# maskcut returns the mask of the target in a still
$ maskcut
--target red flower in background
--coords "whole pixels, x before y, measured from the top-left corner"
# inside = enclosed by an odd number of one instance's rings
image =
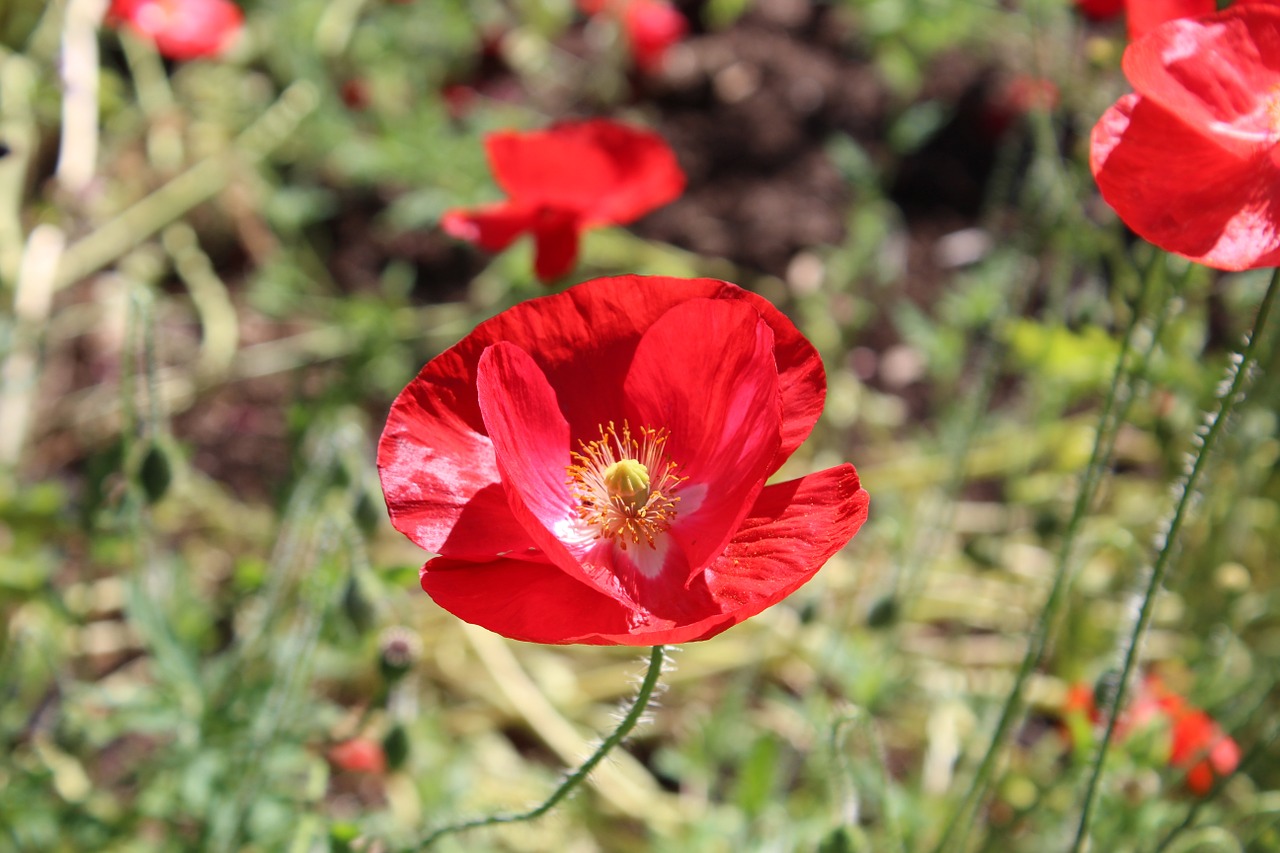
[[[1122,66],[1136,93],[1124,96],[1103,115],[1091,134],[1091,168],[1103,197],[1134,232],[1162,248],[1216,268],[1238,270],[1280,264],[1280,59],[1280,6],[1251,2],[1208,17],[1171,21],[1126,48]]]
[[[229,46],[239,34],[243,24],[243,14],[240,8],[228,0],[113,0],[109,17],[139,36],[153,41],[161,55],[178,61],[217,55]]]
[[[1131,41],[1135,41],[1168,21],[1184,18],[1192,18],[1212,14],[1217,10],[1216,0],[1130,0],[1125,5],[1128,34]]]
[[[1216,0],[1127,0],[1076,0],[1077,7],[1085,17],[1097,21],[1108,20],[1126,12],[1128,34],[1131,41],[1136,40],[1168,21],[1183,18],[1192,18],[1212,14],[1218,10]],[[1274,4],[1278,0],[1236,0],[1235,5],[1243,5],[1251,3]]]
[[[588,15],[608,14],[616,17],[620,20],[631,54],[639,70],[646,73],[654,73],[660,69],[667,50],[670,46],[683,38],[688,31],[688,21],[678,9],[663,0],[579,0],[579,8]]]
[[[327,753],[330,762],[341,770],[358,773],[383,774],[387,769],[387,759],[382,746],[377,741],[367,738],[357,737],[335,745]]]
[[[1184,698],[1169,690],[1156,674],[1148,674],[1135,690],[1132,700],[1117,722],[1116,734],[1119,739],[1156,727],[1167,727],[1169,735],[1167,744],[1169,765],[1184,771],[1187,788],[1197,795],[1207,794],[1212,788],[1215,776],[1224,776],[1233,772],[1239,764],[1240,752],[1237,743],[1224,732],[1207,713],[1187,703]],[[1064,714],[1082,716],[1092,725],[1101,724],[1103,717],[1097,706],[1092,688],[1082,683],[1070,688],[1064,710]]]
[[[420,546],[439,555],[424,566],[420,582],[436,603],[463,619],[513,639],[547,643],[654,645],[706,639],[773,605],[802,585],[856,533],[866,517],[868,498],[852,465],[845,464],[783,483],[764,485],[810,432],[822,409],[826,381],[819,355],[788,319],[763,298],[722,281],[628,276],[590,281],[556,294],[520,304],[494,317],[426,366],[395,400],[379,444],[378,467],[393,525]]]
[[[488,251],[501,251],[523,233],[532,233],[535,240],[535,270],[541,281],[549,281],[568,273],[575,264],[581,233],[593,226],[628,223],[681,195],[686,181],[670,147],[655,133],[603,119],[560,123],[546,130],[526,133],[506,131],[488,135],[484,143],[496,182],[509,196],[507,201],[475,209],[447,211],[441,223],[447,233],[476,243]]]
[[[1107,20],[1117,16],[1125,10],[1125,0],[1076,0],[1076,6],[1084,16],[1091,20],[1100,21]]]

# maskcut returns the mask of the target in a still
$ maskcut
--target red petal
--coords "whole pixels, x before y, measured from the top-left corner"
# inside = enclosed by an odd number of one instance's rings
[[[681,488],[681,500],[672,532],[687,555],[690,570],[696,571],[722,550],[762,487],[779,448],[780,409],[779,380],[773,352],[773,332],[751,305],[698,298],[673,307],[654,323],[641,340],[625,382],[628,414],[634,424],[670,430],[667,453],[687,481]]]
[[[688,600],[699,604],[680,620],[662,619],[603,594],[547,563],[501,559],[479,564],[437,557],[424,567],[421,584],[437,603],[462,619],[511,638],[533,642],[639,645],[675,644],[709,638],[780,601],[812,577],[817,570],[856,533],[866,517],[868,500],[851,465],[844,465],[764,489],[725,554],[691,584]]]
[[[535,271],[540,281],[549,282],[568,274],[576,263],[579,245],[580,225],[575,216],[557,211],[547,211],[540,217],[535,230]]]
[[[536,215],[533,211],[506,203],[500,203],[472,210],[457,209],[446,212],[441,221],[442,229],[451,236],[475,243],[488,251],[495,252],[503,250],[521,234],[533,230]]]
[[[565,481],[570,461],[570,429],[559,409],[554,391],[531,356],[515,344],[499,342],[487,349],[480,359],[477,377],[479,403],[513,512],[541,552],[564,571],[603,592],[626,601],[630,598],[610,559],[584,559],[589,555],[600,553],[594,533],[579,521],[576,510],[577,502]]]
[[[541,643],[613,644],[617,642],[604,637],[627,637],[632,612],[620,602],[573,578],[551,564],[499,558],[487,563],[471,563],[441,557],[428,562],[421,574],[421,586],[442,607],[462,619],[512,639]]]
[[[686,18],[670,4],[656,0],[633,0],[624,10],[623,23],[634,59],[640,70],[651,73],[660,69],[667,49],[685,35],[688,25]]]
[[[112,17],[125,21],[129,29],[141,37],[152,40],[161,54],[171,59],[186,60],[218,54],[232,42],[242,28],[243,14],[237,5],[226,0],[116,0],[111,9]]]
[[[529,133],[501,132],[486,137],[486,146],[495,179],[514,201],[529,207],[548,207],[576,215],[583,225],[628,223],[653,209],[677,198],[684,189],[685,177],[667,143],[655,133],[603,119],[556,124],[547,130]]]
[[[1235,270],[1277,265],[1280,259],[1280,173],[1268,152],[1262,150],[1243,158],[1219,145],[1220,137],[1206,137],[1168,111],[1142,97],[1127,96],[1116,103],[1096,124],[1092,137],[1091,166],[1102,195],[1131,229],[1160,247],[1217,268]]]
[[[1076,5],[1083,15],[1089,19],[1098,21],[1105,20],[1118,16],[1125,9],[1125,0],[1076,0]]]
[[[846,464],[765,488],[722,556],[712,563],[706,573],[708,588],[737,623],[782,600],[805,583],[856,534],[867,518],[869,499],[852,464]]]
[[[1178,19],[1208,15],[1217,10],[1215,0],[1130,0],[1126,5],[1128,31],[1131,41],[1135,41],[1166,22]]]
[[[456,395],[459,389],[431,379],[441,365],[431,361],[394,401],[378,446],[377,465],[392,524],[421,547],[429,551],[479,559],[507,551],[524,551],[534,544],[511,511],[499,477],[490,439],[467,422]],[[470,395],[469,406],[475,406],[474,387],[463,390]]]
[[[1220,775],[1225,776],[1235,771],[1240,761],[1240,750],[1233,738],[1218,732],[1220,738],[1213,746],[1209,754],[1209,760],[1214,770]]]
[[[476,368],[483,350],[497,341],[511,341],[530,354],[559,394],[561,410],[575,435],[594,436],[598,426],[625,412],[622,389],[625,376],[643,331],[670,308],[695,297],[744,302],[754,308],[774,332],[774,352],[780,374],[783,414],[782,445],[770,469],[775,471],[807,436],[822,409],[826,380],[818,353],[783,314],[762,297],[728,283],[707,279],[624,276],[593,280],[546,297],[525,301],[479,325],[470,335],[423,367],[393,403],[378,451],[378,465],[393,525],[423,548],[452,556],[478,558],[527,549],[533,544],[508,507],[476,396]]]
[[[1243,155],[1274,146],[1276,129],[1276,88],[1280,83],[1280,7],[1256,4],[1241,6],[1212,17],[1172,22],[1129,46],[1123,60],[1124,71],[1137,92],[1204,134],[1212,134],[1221,146]]]

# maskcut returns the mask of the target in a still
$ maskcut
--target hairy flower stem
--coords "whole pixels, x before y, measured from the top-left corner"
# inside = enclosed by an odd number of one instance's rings
[[[651,651],[648,668],[632,705],[617,727],[584,762],[557,787],[547,799],[537,806],[524,812],[494,815],[444,826],[433,831],[414,849],[420,850],[429,847],[442,837],[486,826],[523,822],[536,819],[547,813],[577,788],[608,753],[626,738],[636,726],[646,709],[657,685],[662,669],[664,646],[654,646]]]
[[[1158,538],[1158,552],[1149,574],[1139,611],[1128,638],[1118,685],[1104,714],[1107,721],[1103,736],[1094,759],[1072,848],[1073,853],[1080,853],[1086,844],[1106,757],[1114,737],[1116,726],[1153,612],[1156,595],[1163,584],[1182,527],[1190,508],[1207,461],[1236,404],[1243,399],[1250,372],[1256,360],[1257,349],[1280,284],[1280,267],[1273,274],[1242,352],[1232,355],[1218,395],[1218,407],[1197,435],[1201,437],[1193,459],[1175,487],[1176,502],[1172,517]]]
[[[1132,397],[1126,377],[1140,368],[1129,363],[1134,340],[1150,294],[1163,281],[1164,255],[1156,255],[1144,276],[1132,314],[1123,334],[1115,367],[1101,412],[1093,446],[1057,556],[1052,584],[986,750],[965,798],[954,813],[934,850],[939,853],[961,843],[968,837],[975,813],[989,789],[1003,745],[1022,709],[1025,689],[1050,640],[1070,584],[1070,561],[1079,528],[1091,505],[1103,472],[1109,464],[1114,445],[1114,435],[1125,420]],[[1150,346],[1138,363],[1145,364],[1150,352]],[[1158,335],[1153,335],[1152,348]]]

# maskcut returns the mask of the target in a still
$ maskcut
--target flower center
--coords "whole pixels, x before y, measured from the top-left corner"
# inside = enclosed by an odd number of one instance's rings
[[[581,451],[572,453],[567,482],[579,503],[577,510],[580,519],[594,529],[596,539],[614,539],[624,551],[629,545],[646,544],[656,549],[655,537],[669,528],[676,514],[676,506],[680,499],[675,493],[686,478],[676,474],[676,464],[665,457],[667,431],[645,427],[633,434],[625,421],[619,432],[612,422],[600,428],[600,439],[581,445]]]

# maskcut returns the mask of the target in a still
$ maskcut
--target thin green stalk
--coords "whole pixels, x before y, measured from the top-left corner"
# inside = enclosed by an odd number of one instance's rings
[[[1159,539],[1159,550],[1149,576],[1138,616],[1130,633],[1118,686],[1106,712],[1107,723],[1089,779],[1072,849],[1073,853],[1080,853],[1087,840],[1105,760],[1113,739],[1118,719],[1154,609],[1156,594],[1162,585],[1180,532],[1191,505],[1208,458],[1238,401],[1243,398],[1248,376],[1256,358],[1257,349],[1280,284],[1280,267],[1273,274],[1242,352],[1233,355],[1220,389],[1218,408],[1207,425],[1192,463],[1174,489],[1178,497],[1172,517]]]
[[[1051,638],[1058,614],[1064,604],[1071,574],[1069,568],[1076,536],[1092,502],[1103,471],[1109,463],[1114,445],[1111,435],[1123,423],[1131,396],[1123,397],[1135,332],[1143,315],[1143,309],[1154,283],[1163,275],[1163,256],[1157,256],[1143,279],[1139,295],[1121,340],[1119,353],[1101,413],[1093,447],[1057,555],[1053,582],[990,740],[969,790],[941,836],[935,851],[944,851],[967,838],[977,809],[989,787],[1004,743],[1021,711],[1025,689]]]
[[[582,764],[559,785],[546,800],[539,805],[524,812],[492,815],[487,817],[452,824],[434,830],[413,849],[420,850],[429,847],[442,837],[486,826],[524,822],[536,819],[547,813],[579,786],[600,761],[615,747],[625,739],[635,727],[645,711],[657,685],[661,673],[664,654],[664,646],[653,646],[648,667],[634,702],[618,726]]]

